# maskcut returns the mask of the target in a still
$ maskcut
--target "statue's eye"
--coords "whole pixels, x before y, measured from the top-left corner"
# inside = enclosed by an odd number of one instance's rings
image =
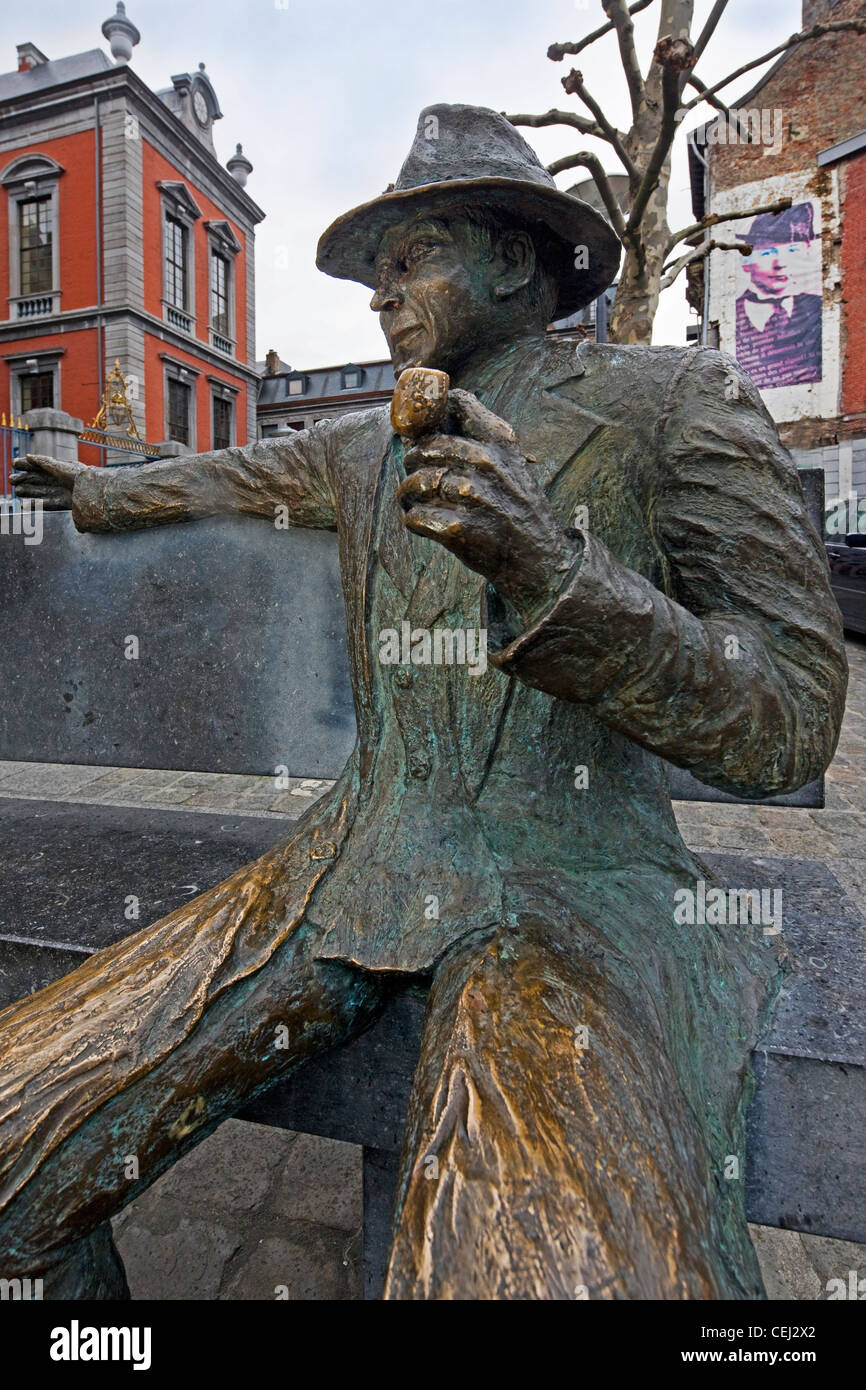
[[[436,249],[437,243],[426,241],[420,241],[413,244],[407,252],[406,257],[407,264],[411,264],[423,259]]]

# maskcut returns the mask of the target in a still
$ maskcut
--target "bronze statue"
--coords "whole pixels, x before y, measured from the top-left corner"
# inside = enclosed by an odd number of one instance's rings
[[[795,468],[753,386],[730,359],[713,350],[592,345],[544,328],[594,298],[616,273],[619,246],[603,218],[556,186],[515,129],[491,110],[441,105],[425,111],[396,187],[338,220],[320,239],[319,267],[369,285],[396,368],[433,367],[450,376],[445,424],[405,441],[381,408],[322,422],[308,432],[153,465],[105,470],[35,459],[18,476],[19,493],[70,507],[79,530],[115,532],[233,511],[338,531],[359,739],[342,777],[278,846],[222,883],[0,1015],[0,1266],[5,1274],[45,1274],[54,1295],[115,1288],[107,1218],[215,1126],[308,1057],[367,1028],[391,993],[418,976],[431,981],[423,1045],[409,1112],[386,1299],[761,1298],[763,1288],[745,1222],[742,1173],[749,1056],[782,973],[774,928],[683,922],[676,896],[714,880],[680,839],[668,796],[665,759],[728,791],[755,798],[796,788],[823,772],[836,746],[847,681],[841,626],[819,537],[808,520]],[[125,1177],[127,1154],[139,1157],[140,1181]]]

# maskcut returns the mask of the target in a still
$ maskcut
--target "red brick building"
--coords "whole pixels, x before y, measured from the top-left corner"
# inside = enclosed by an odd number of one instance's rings
[[[737,237],[754,248],[745,258],[727,250],[710,254],[706,337],[734,356],[750,371],[784,438],[801,464],[824,467],[828,498],[866,489],[866,35],[842,31],[809,41],[784,53],[750,92],[734,101],[737,123],[715,118],[690,138],[695,213],[737,211],[791,196],[794,206],[788,214],[721,224],[712,234],[727,243]],[[865,0],[803,0],[802,26],[866,17]],[[741,133],[747,129],[759,137],[747,142]]]
[[[0,194],[7,205],[0,219],[0,404],[16,416],[39,406],[61,409],[89,424],[99,410],[105,378],[117,360],[130,383],[133,413],[142,440],[172,440],[188,451],[255,439],[256,372],[254,358],[254,231],[264,214],[243,188],[252,167],[239,147],[224,169],[216,158],[211,127],[223,113],[204,67],[173,77],[167,90],[153,93],[127,63],[139,35],[120,5],[103,27],[115,62],[101,48],[52,61],[30,42],[18,46],[18,71],[0,75]],[[97,462],[95,451],[82,451],[82,460]]]

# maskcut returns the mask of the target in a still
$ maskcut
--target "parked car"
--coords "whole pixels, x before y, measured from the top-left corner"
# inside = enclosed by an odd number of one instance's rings
[[[841,611],[845,628],[866,636],[866,533],[850,533],[841,541],[825,542],[830,569],[831,585]]]

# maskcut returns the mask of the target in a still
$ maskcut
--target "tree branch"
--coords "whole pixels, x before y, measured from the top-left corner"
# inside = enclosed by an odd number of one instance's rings
[[[636,186],[640,178],[639,172],[625,148],[619,133],[610,124],[601,108],[584,86],[582,73],[572,68],[570,73],[561,80],[563,87],[567,94],[578,96],[592,113],[604,133],[605,137],[612,146],[628,173],[630,179]]]
[[[616,30],[622,66],[625,74],[630,96],[633,118],[637,119],[645,94],[644,80],[637,57],[634,41],[634,29],[629,8],[625,0],[602,0],[603,9]]]
[[[846,31],[852,31],[866,35],[866,20],[847,20],[814,25],[811,29],[793,35],[784,42],[760,57],[745,64],[720,81],[714,84],[686,105],[687,110],[692,109],[703,100],[707,100],[722,88],[748,72],[801,43],[829,34]]]
[[[717,0],[703,28],[694,45],[694,54],[695,62],[700,57],[712,36],[728,4],[728,0]]]
[[[691,225],[672,235],[666,247],[666,255],[670,252],[676,244],[720,223],[748,218],[768,213],[776,213],[786,210],[792,206],[792,198],[786,197],[771,203],[755,206],[743,212],[720,212],[707,215],[702,220]]]
[[[546,113],[540,115],[520,114],[510,115],[502,113],[513,126],[524,126],[538,128],[556,125],[570,126],[584,134],[596,136],[605,140],[609,138],[596,122],[573,113],[556,109],[552,109]],[[622,139],[620,133],[616,132],[618,138]]]
[[[582,152],[556,160],[547,167],[549,174],[554,175],[574,167],[585,167],[590,173],[598,189],[612,225],[618,236],[622,239],[625,233],[625,221],[607,174],[597,157],[589,152]]]
[[[737,242],[733,243],[711,240],[705,242],[677,260],[666,266],[659,284],[660,291],[670,287],[686,267],[709,254],[713,250],[731,250],[736,251],[745,256],[751,253],[753,247],[749,244]]]
[[[575,43],[551,44],[546,55],[553,61],[561,61],[565,55],[577,55],[594,42],[614,29],[614,23],[610,21],[588,35],[583,39]],[[637,2],[629,7],[629,14],[633,15],[648,7],[655,0],[637,0]]]
[[[753,143],[751,132],[740,124],[733,111],[728,108],[717,96],[705,96],[704,97],[708,104],[725,116],[729,126],[744,143]],[[692,72],[686,79],[686,84],[692,86],[699,92],[707,93],[707,86]]]
[[[677,131],[680,108],[680,93],[682,74],[690,68],[693,61],[693,51],[690,42],[685,39],[662,38],[655,47],[654,60],[662,67],[662,113],[659,134],[631,208],[626,228],[626,235],[631,238],[639,225],[650,197],[658,182],[660,173]]]

